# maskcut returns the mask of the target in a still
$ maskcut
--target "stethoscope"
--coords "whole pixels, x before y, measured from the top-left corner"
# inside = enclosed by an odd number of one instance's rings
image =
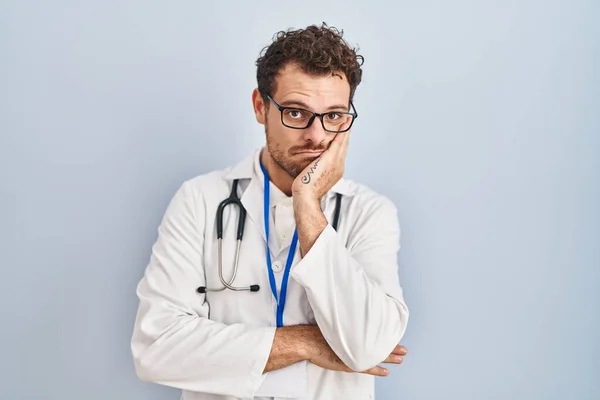
[[[233,181],[231,193],[228,198],[222,201],[217,208],[216,217],[218,248],[218,275],[223,286],[219,288],[209,288],[203,285],[197,289],[197,293],[205,293],[209,291],[221,291],[227,289],[235,291],[244,291],[257,292],[260,288],[258,284],[247,286],[233,286],[237,273],[238,269],[240,248],[243,237],[246,215],[246,211],[237,193],[238,183],[237,179]],[[223,225],[223,211],[229,205],[233,205],[238,207],[239,211],[237,231],[237,242],[233,273],[228,282],[223,278],[222,251]],[[273,272],[271,267],[270,252],[268,247],[269,227],[268,221],[269,205],[269,185],[270,181],[266,170],[261,162],[261,168],[264,175],[264,212],[265,228],[267,240],[267,259],[270,282],[273,293],[276,299],[278,296],[276,291]],[[287,278],[297,243],[297,231],[295,231],[287,261],[282,288],[282,298],[285,299],[285,288],[287,285]],[[341,202],[342,195],[336,192],[336,202],[332,227],[337,230],[340,216]]]

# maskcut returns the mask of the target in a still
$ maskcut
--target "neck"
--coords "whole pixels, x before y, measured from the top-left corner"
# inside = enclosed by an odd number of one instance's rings
[[[261,161],[267,171],[271,182],[280,190],[288,196],[292,196],[292,186],[294,179],[284,170],[277,164],[270,154],[270,153],[266,147],[261,151]]]

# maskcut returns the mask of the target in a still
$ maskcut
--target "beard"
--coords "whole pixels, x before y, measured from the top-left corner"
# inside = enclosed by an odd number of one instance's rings
[[[269,133],[269,132],[265,124],[265,131],[268,151],[275,163],[293,179],[294,179],[312,162],[319,157],[305,157],[300,160],[302,161],[293,161],[290,156],[286,155],[285,151],[280,147]],[[329,146],[315,146],[309,143],[307,145],[303,146],[294,147],[289,150],[290,153],[311,150],[315,150],[317,151],[324,150]]]

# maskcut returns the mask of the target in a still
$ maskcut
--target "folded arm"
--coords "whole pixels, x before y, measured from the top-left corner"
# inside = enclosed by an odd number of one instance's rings
[[[305,288],[318,325],[330,346],[345,364],[357,372],[374,367],[388,356],[401,339],[406,329],[408,314],[398,277],[397,255],[400,243],[400,230],[395,206],[389,201],[380,199],[368,208],[360,221],[351,221],[357,225],[354,230],[351,248],[347,249],[322,213],[319,203],[309,197],[295,197],[294,203],[300,248],[303,258],[292,270],[291,276]]]

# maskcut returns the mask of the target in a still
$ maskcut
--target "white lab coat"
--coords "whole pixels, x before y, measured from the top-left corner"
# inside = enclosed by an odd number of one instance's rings
[[[259,149],[235,166],[199,176],[183,183],[170,202],[160,226],[148,265],[137,289],[139,304],[131,344],[136,371],[141,380],[181,389],[183,400],[229,399],[369,399],[374,398],[374,377],[365,374],[336,372],[323,369],[307,362],[301,362],[287,368],[263,374],[276,328],[276,302],[271,292],[267,271],[263,209],[263,178],[259,162]],[[397,254],[399,249],[400,232],[396,208],[391,201],[362,185],[342,178],[322,200],[322,210],[330,223],[303,259],[298,246],[289,278],[284,318],[284,325],[317,324],[331,347],[345,364],[359,372],[382,363],[403,336],[407,325],[408,313],[398,276]],[[199,286],[220,287],[215,219],[218,204],[230,194],[232,180],[240,179],[238,192],[247,214],[235,286],[261,285],[258,292],[228,290],[199,294],[196,290]],[[226,281],[231,276],[236,246],[237,209],[230,206],[224,211],[223,268]],[[290,240],[274,240],[277,229],[271,216],[269,245],[273,264],[285,265]],[[335,192],[343,195],[338,231],[331,227],[335,205]],[[283,268],[277,268],[275,274],[278,291],[281,286]],[[271,196],[282,195],[271,183]]]

